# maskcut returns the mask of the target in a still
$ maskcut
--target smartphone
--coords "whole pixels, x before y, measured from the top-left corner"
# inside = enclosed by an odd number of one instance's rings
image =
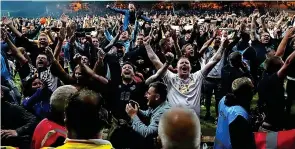
[[[135,108],[135,104],[136,105],[138,109],[139,105],[136,101],[132,100],[129,100],[129,105],[130,103],[132,107]]]

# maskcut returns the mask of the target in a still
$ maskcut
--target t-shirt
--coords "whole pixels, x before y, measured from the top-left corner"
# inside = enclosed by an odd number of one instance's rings
[[[168,70],[165,75],[163,79],[163,80],[167,85],[168,94],[167,95],[168,101],[172,106],[179,105],[185,106],[195,111],[197,115],[200,115],[200,108],[201,90],[203,81],[205,77],[200,70],[190,75],[188,79],[190,79],[188,84],[183,82],[185,81],[177,75]]]
[[[144,100],[144,94],[146,90],[146,87],[144,82],[140,83],[136,83],[134,80],[132,83],[126,85],[122,83],[117,84],[111,81],[109,81],[109,88],[111,89],[109,93],[109,102],[110,100],[109,106],[111,106],[112,111],[115,117],[115,118],[127,120],[129,119],[129,117],[125,111],[126,105],[127,104],[128,104],[130,100],[134,100],[134,101],[138,102],[141,108],[146,109],[143,107],[146,107],[146,100]]]

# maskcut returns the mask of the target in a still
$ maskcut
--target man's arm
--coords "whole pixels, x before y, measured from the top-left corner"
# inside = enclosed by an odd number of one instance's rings
[[[293,28],[288,29],[285,36],[284,37],[281,42],[279,46],[278,47],[277,52],[276,50],[275,56],[283,57],[285,52],[286,47],[290,38],[292,38],[294,35],[295,27],[291,27]]]
[[[126,14],[128,10],[120,9],[112,7],[111,8],[108,4],[107,7],[108,8],[113,11],[118,13],[125,14]]]
[[[139,27],[140,26],[138,21],[136,20],[133,32],[132,33],[132,38],[131,42],[132,40],[131,46],[132,48],[135,47],[136,39],[138,33]]]
[[[176,30],[172,30],[172,40],[173,38],[175,51],[177,57],[175,58],[179,59],[182,55],[182,53],[180,47],[178,43],[179,43],[179,41],[176,34]],[[171,26],[169,27],[172,29]]]
[[[65,29],[66,28],[61,28],[60,31],[59,36],[58,40],[59,39],[54,51],[54,57],[58,62],[59,60],[59,56],[62,48],[63,42],[66,36]]]
[[[1,31],[2,33],[2,37],[8,45],[8,46],[11,50],[13,55],[15,55],[18,60],[19,60],[22,65],[23,65],[28,62],[28,58],[27,60],[25,57],[17,48],[8,37],[7,34],[7,32],[3,30]]]
[[[145,82],[146,85],[148,85],[153,82],[157,79],[162,78],[165,74],[167,71],[170,65],[173,60],[174,56],[172,53],[168,52],[165,56],[166,57],[166,61],[162,67],[157,71],[157,73],[148,78]]]
[[[105,78],[97,74],[87,66],[84,64],[80,64],[80,65],[82,69],[83,70],[89,75],[96,80],[102,83],[103,84],[108,84],[108,80]]]
[[[163,77],[167,71],[170,65],[171,64],[165,63],[164,64],[156,73],[156,74],[153,75],[148,78],[145,82],[146,85],[148,85],[155,81],[156,80]]]
[[[9,28],[16,36],[20,38],[22,35],[23,34],[19,32],[13,25],[12,20],[8,19],[9,18],[4,18],[3,20],[3,24],[5,24],[8,28],[9,26]]]
[[[16,129],[16,131],[18,135],[19,136],[32,135],[37,124],[38,124],[35,116],[28,112],[23,108],[16,105],[12,106],[14,107],[14,112],[19,114],[17,115],[19,115],[21,119],[20,121],[22,121],[24,125]]]
[[[145,22],[154,23],[151,18],[149,18],[143,15],[140,16]]]
[[[111,47],[117,42],[121,34],[120,30],[114,38],[112,36],[112,38],[110,42],[104,49],[104,51],[108,52]],[[107,32],[108,32],[108,31],[107,30]]]
[[[260,17],[261,21],[261,25],[264,32],[268,32],[265,22],[265,20],[266,16],[264,15]]]
[[[83,71],[90,76],[96,80],[104,84],[107,84],[108,82],[109,81],[105,78],[101,76],[96,74],[94,71],[84,64],[82,64],[81,59],[81,55],[77,54],[79,55],[76,55],[74,59],[75,59],[80,66]]]
[[[109,32],[108,29],[105,29],[105,30],[104,34],[107,40],[110,41],[114,38],[113,37]]]
[[[147,37],[144,42],[145,48],[146,48],[147,54],[150,60],[156,68],[158,71],[163,65],[163,64],[153,50],[150,44],[149,45],[149,40],[151,39],[146,39],[151,37]]]
[[[54,58],[54,55],[52,51],[48,46],[46,49],[45,47],[45,52],[48,56],[49,58],[53,60],[51,64],[51,67],[50,68],[53,75],[57,77],[66,84],[70,84],[75,83],[75,79],[72,77],[67,73],[65,71],[58,61]]]
[[[54,42],[55,42],[55,40],[52,34],[50,29],[46,31],[46,33],[51,41]]]
[[[295,51],[294,51],[290,54],[292,55],[289,55],[281,69],[277,72],[278,77],[281,78],[285,78],[287,75],[289,68],[290,64],[293,63],[294,63],[295,57]],[[293,69],[292,71],[294,71]]]
[[[227,46],[229,41],[227,40],[229,39],[221,39],[223,40],[218,50],[215,54],[209,61],[201,70],[201,71],[203,75],[203,76],[207,76],[208,74],[221,59],[224,52]]]
[[[251,28],[250,35],[250,39],[253,41],[257,40],[256,35],[255,37],[256,31],[256,20],[258,16],[258,13],[254,14],[252,17]]]
[[[37,90],[31,97],[27,98],[24,100],[23,101],[22,106],[26,109],[32,109],[34,105],[38,102],[42,101],[44,98],[45,97],[50,97],[52,93],[52,91],[46,86],[47,87],[37,89]]]
[[[198,54],[202,56],[210,45],[211,45],[214,40],[216,36],[214,36],[211,38],[207,41],[206,41],[198,53],[200,53]]]
[[[136,114],[132,119],[132,127],[134,131],[135,131],[145,138],[146,138],[152,135],[156,135],[158,131],[158,127],[160,118],[163,113],[164,112],[160,112],[158,113],[153,116],[152,116],[150,124],[148,126],[143,123]]]
[[[146,111],[143,110],[139,110],[138,113],[139,115],[144,117],[147,118],[149,116],[150,112],[150,110],[144,110]]]

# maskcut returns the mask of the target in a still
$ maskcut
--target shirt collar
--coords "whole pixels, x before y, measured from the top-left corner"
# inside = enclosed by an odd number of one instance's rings
[[[67,138],[65,141],[65,143],[71,143],[69,142],[78,143],[84,143],[89,144],[104,145],[111,145],[111,143],[109,141],[101,139],[90,139],[86,140],[80,139],[71,139]]]

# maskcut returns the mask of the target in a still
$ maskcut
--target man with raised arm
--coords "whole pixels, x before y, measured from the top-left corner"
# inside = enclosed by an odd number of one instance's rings
[[[147,17],[140,14],[138,14],[136,13],[136,9],[134,5],[135,4],[129,3],[128,8],[129,9],[123,9],[113,8],[109,6],[111,5],[107,5],[106,7],[113,11],[123,14],[124,14],[125,18],[124,16],[123,29],[123,31],[126,31],[128,28],[129,23],[131,24],[135,24],[135,22],[138,17],[139,20],[139,18],[144,20],[144,21],[152,23],[152,21],[149,17],[148,19]]]
[[[156,77],[163,77],[164,83],[168,84],[167,85],[168,93],[167,95],[168,101],[171,105],[182,105],[194,110],[199,117],[200,115],[200,108],[201,88],[203,81],[208,74],[212,69],[220,60],[222,57],[222,55],[226,48],[228,44],[228,39],[224,38],[218,50],[215,54],[205,66],[200,70],[192,74],[190,73],[191,67],[189,60],[187,58],[183,57],[179,59],[177,65],[177,69],[178,73],[175,74],[168,70],[168,67],[162,64],[162,63],[156,55],[151,47],[149,43],[149,37],[147,37],[144,42],[147,52],[148,56],[158,71],[162,71],[155,74],[162,74]],[[165,67],[162,69],[160,68]]]

